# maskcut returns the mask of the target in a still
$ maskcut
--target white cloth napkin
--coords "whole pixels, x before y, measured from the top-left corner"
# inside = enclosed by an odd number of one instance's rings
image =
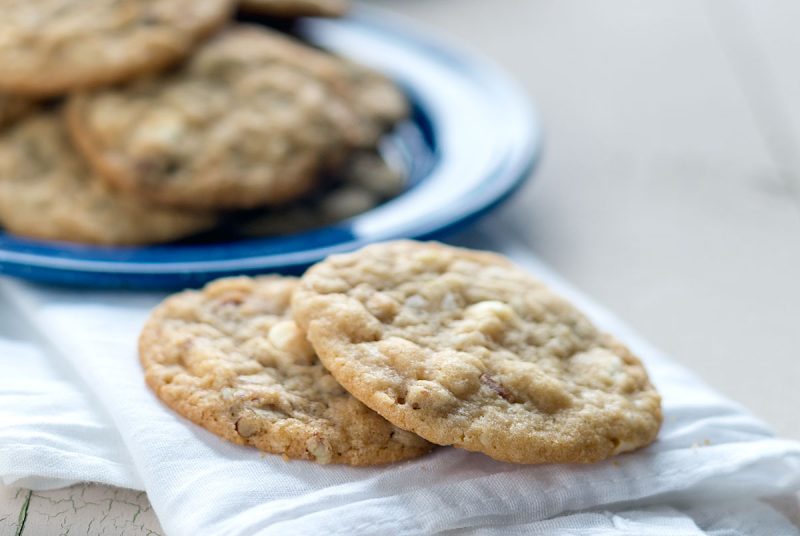
[[[376,468],[351,468],[285,460],[226,442],[170,412],[146,389],[136,355],[136,338],[149,311],[165,294],[70,290],[6,280],[0,282],[8,307],[28,320],[30,342],[14,341],[0,328],[0,333],[0,470],[4,482],[49,487],[87,480],[146,490],[165,531],[171,536],[281,534],[427,534],[448,531],[479,534],[675,534],[679,535],[800,534],[787,519],[758,498],[796,493],[800,488],[800,443],[774,438],[766,427],[739,406],[717,395],[694,376],[658,352],[619,321],[575,290],[499,230],[486,227],[463,240],[473,247],[495,246],[583,308],[598,324],[625,340],[644,361],[664,400],[665,422],[657,442],[647,449],[593,465],[517,466],[458,449],[442,448],[418,460]]]

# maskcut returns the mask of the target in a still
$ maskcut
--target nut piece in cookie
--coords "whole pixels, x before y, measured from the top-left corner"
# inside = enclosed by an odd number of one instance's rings
[[[239,6],[244,12],[271,17],[286,18],[305,17],[309,16],[318,17],[341,17],[347,12],[350,6],[348,0],[239,0]]]
[[[54,112],[36,111],[0,132],[0,224],[11,233],[35,238],[107,245],[131,245],[157,243],[175,240],[208,229],[216,223],[215,215],[146,205],[111,189],[92,172],[71,146],[61,116]]]
[[[187,291],[170,297],[153,311],[140,336],[139,349],[146,380],[158,397],[179,414],[227,440],[290,458],[355,465],[381,464],[417,457],[429,451],[431,445],[415,435],[395,427],[347,393],[321,365],[306,339],[289,315],[290,297],[297,284],[296,278],[268,277],[215,280],[200,291]]]
[[[549,290],[544,284],[499,255],[428,243],[401,241],[373,245],[351,254],[333,256],[307,270],[293,300],[294,318],[306,332],[321,361],[350,393],[396,425],[436,443],[482,452],[499,460],[521,463],[568,462],[593,462],[650,444],[656,437],[662,418],[659,398],[641,363],[625,346],[599,330],[575,307]]]
[[[81,151],[101,174],[118,188],[162,204],[198,208],[246,208],[287,203],[311,191],[321,171],[340,163],[354,146],[378,142],[381,119],[371,108],[363,111],[350,100],[362,90],[362,83],[351,83],[342,61],[263,27],[236,26],[206,43],[186,65],[172,74],[123,87],[73,96],[68,105],[69,128]]]
[[[234,5],[234,0],[35,0],[7,0],[2,3],[0,23],[0,89],[10,92],[38,96],[55,96],[71,91],[126,81],[141,75],[158,71],[186,57],[201,39],[223,25],[230,18]]]

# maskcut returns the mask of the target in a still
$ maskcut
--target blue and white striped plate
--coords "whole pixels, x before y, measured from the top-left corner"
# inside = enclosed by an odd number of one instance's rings
[[[423,238],[439,236],[475,220],[502,202],[529,176],[538,156],[541,144],[539,124],[526,96],[507,75],[480,59],[380,10],[360,8],[344,20],[303,20],[298,31],[311,42],[374,67],[390,75],[402,85],[414,105],[414,116],[387,139],[393,154],[401,156],[410,175],[409,186],[403,194],[367,212],[331,226],[289,236],[202,243],[188,243],[146,247],[100,247],[22,239],[0,232],[0,272],[18,277],[68,285],[139,288],[196,286],[218,276],[270,272],[296,272],[332,253],[351,250],[371,242],[402,237]]]

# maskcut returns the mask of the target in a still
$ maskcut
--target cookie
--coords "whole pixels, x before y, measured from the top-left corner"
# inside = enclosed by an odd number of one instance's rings
[[[216,218],[210,214],[151,207],[112,190],[96,177],[72,148],[61,118],[56,112],[39,111],[22,119],[0,133],[0,225],[12,233],[33,238],[108,245],[133,245],[172,241],[206,229],[214,225]]]
[[[428,452],[431,446],[419,437],[395,427],[348,394],[320,364],[304,335],[289,316],[290,297],[298,281],[293,278],[265,276],[256,278],[227,278],[210,283],[203,290],[182,292],[167,299],[153,311],[140,336],[139,351],[147,382],[159,398],[176,412],[217,435],[238,444],[247,445],[288,458],[355,465],[373,465],[413,458]]]
[[[19,96],[0,93],[0,129],[4,128],[33,109],[35,105],[33,100]]]
[[[362,119],[361,126],[363,130],[361,146],[369,148],[375,145],[383,134],[389,130],[398,122],[406,118],[410,113],[410,105],[404,93],[392,80],[377,71],[350,61],[342,60],[343,74],[349,88],[350,101],[358,114]]]
[[[371,245],[355,253],[330,257],[307,271],[293,299],[294,318],[307,334],[321,361],[350,393],[393,423],[432,442],[482,452],[499,460],[520,463],[567,462],[593,462],[647,445],[655,439],[661,422],[660,400],[639,360],[623,345],[602,332],[571,304],[551,292],[545,285],[501,256],[430,243],[403,241]]]
[[[320,17],[341,17],[347,12],[350,6],[346,0],[239,0],[239,8],[248,13],[281,18],[290,18],[311,16]]]
[[[259,53],[263,60],[283,61],[288,63],[328,85],[338,98],[343,99],[350,111],[350,116],[340,118],[339,128],[352,144],[364,148],[371,148],[375,146],[382,135],[397,122],[405,118],[409,114],[410,106],[403,92],[392,80],[373,69],[355,62],[308,46],[275,32],[271,32],[269,46],[265,46]]]
[[[68,104],[68,122],[77,145],[101,175],[118,188],[153,201],[174,206],[229,209],[284,204],[312,190],[322,169],[336,164],[359,138],[362,123],[348,103],[334,93],[329,84],[299,67],[308,58],[313,62],[326,55],[264,28],[239,26],[224,32],[203,46],[182,69],[166,77],[142,81],[133,85],[74,96]]]
[[[382,201],[392,198],[400,194],[406,186],[407,178],[406,174],[391,166],[378,151],[360,151],[353,154],[339,172],[341,183],[366,192]]]
[[[75,90],[117,83],[160,70],[187,56],[200,40],[228,20],[234,6],[233,0],[93,0],[89,1],[67,0],[8,0],[3,3],[3,14],[0,20],[0,90],[39,96],[55,96]]]
[[[234,224],[234,232],[236,236],[256,237],[294,234],[329,225],[365,212],[401,193],[405,185],[405,175],[390,167],[376,151],[358,151],[351,156],[343,167],[336,171],[336,181],[308,198],[285,207],[261,210],[243,217]]]

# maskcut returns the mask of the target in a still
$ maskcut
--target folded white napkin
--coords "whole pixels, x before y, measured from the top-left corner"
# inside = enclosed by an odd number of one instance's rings
[[[463,240],[473,247],[495,246],[583,308],[598,324],[627,342],[645,363],[664,400],[665,423],[656,443],[646,449],[594,465],[516,466],[454,448],[442,448],[421,459],[375,468],[353,468],[292,461],[228,443],[170,412],[146,389],[136,355],[136,339],[148,312],[165,294],[67,290],[2,279],[6,313],[12,308],[29,322],[32,343],[12,340],[0,329],[0,448],[0,474],[4,482],[51,487],[85,479],[145,490],[168,535],[231,535],[324,533],[333,534],[426,534],[449,531],[483,534],[771,534],[800,534],[781,514],[757,499],[764,497],[800,491],[800,443],[774,438],[766,427],[737,405],[717,395],[694,376],[659,353],[611,315],[586,299],[499,230],[486,227]]]

